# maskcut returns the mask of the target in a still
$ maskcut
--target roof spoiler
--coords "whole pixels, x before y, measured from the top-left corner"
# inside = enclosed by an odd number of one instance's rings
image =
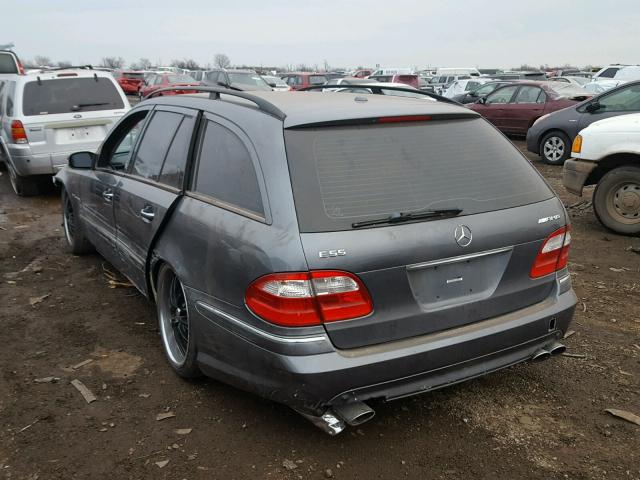
[[[282,121],[286,118],[285,113],[280,110],[277,106],[261,97],[242,91],[219,87],[205,86],[183,86],[179,87],[165,87],[155,90],[143,98],[148,99],[162,92],[174,91],[193,91],[205,93],[209,93],[209,99],[214,100],[220,100],[220,94],[238,97],[250,101],[256,105],[258,109]]]
[[[337,85],[328,84],[322,85],[315,85],[302,88],[297,91],[306,91],[328,89],[334,88],[337,89],[364,88],[384,90],[399,91],[422,95],[429,97],[441,102],[453,104],[461,106],[462,104],[449,98],[430,92],[409,88],[394,86],[382,86],[374,84],[360,83],[353,83],[355,84]]]

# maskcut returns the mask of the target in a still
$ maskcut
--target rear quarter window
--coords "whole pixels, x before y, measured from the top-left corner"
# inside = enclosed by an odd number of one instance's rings
[[[206,196],[227,206],[250,212],[264,218],[264,208],[257,176],[251,154],[241,139],[233,132],[227,128],[215,122],[207,121],[198,159],[197,172],[194,188],[195,192]]]
[[[389,215],[396,212],[408,212],[425,209],[460,208],[465,215],[510,208],[546,200],[554,195],[525,158],[484,119],[458,119],[394,125],[333,127],[288,130],[284,133],[299,224],[302,232],[318,232],[350,229],[352,223]]]
[[[31,81],[25,84],[23,95],[23,115],[31,116],[77,112],[111,110],[124,108],[124,104],[119,92],[113,80],[103,77],[89,77],[85,78],[63,78],[51,80]]]

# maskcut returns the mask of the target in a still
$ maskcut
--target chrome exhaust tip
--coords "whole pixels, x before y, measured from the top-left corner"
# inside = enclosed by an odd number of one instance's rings
[[[348,425],[355,426],[360,425],[370,420],[375,416],[375,411],[363,402],[356,402],[342,405],[334,406],[333,409],[337,415],[345,421]]]
[[[561,342],[555,342],[545,348],[550,352],[550,354],[554,356],[559,355],[566,351],[566,347],[565,345],[560,343]]]
[[[532,356],[530,360],[532,362],[540,362],[546,360],[550,358],[551,354],[549,351],[544,348],[540,348],[542,349],[537,350]]]
[[[340,433],[346,428],[345,422],[335,414],[332,410],[328,409],[322,415],[315,415],[309,414],[297,409],[293,409],[298,413],[326,433],[332,436],[338,435]]]

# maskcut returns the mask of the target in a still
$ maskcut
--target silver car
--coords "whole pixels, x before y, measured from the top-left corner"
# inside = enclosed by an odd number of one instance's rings
[[[95,151],[115,122],[121,118],[130,108],[127,98],[110,73],[85,68],[48,71],[39,71],[25,75],[13,75],[0,77],[0,159],[6,163],[13,189],[17,195],[34,195],[38,193],[40,185],[67,163],[69,154],[79,150]]]

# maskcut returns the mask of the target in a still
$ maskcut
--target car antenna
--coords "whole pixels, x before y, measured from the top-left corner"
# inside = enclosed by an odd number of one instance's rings
[[[97,72],[96,74],[94,71],[94,78],[95,82],[98,82]]]
[[[40,87],[42,84],[42,82],[40,76],[37,76],[37,82]]]

